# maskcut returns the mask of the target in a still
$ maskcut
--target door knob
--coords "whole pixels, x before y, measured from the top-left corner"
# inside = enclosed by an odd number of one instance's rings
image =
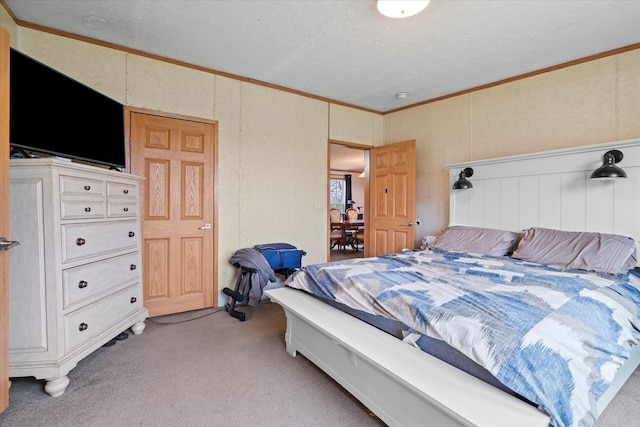
[[[198,228],[201,230],[206,230],[211,229],[211,224],[209,223],[207,223],[202,226]]]
[[[403,226],[412,226],[415,224],[411,221],[408,222],[400,225]]]
[[[20,244],[18,241],[10,241],[3,237],[0,237],[0,249],[1,251],[5,251],[10,249]]]

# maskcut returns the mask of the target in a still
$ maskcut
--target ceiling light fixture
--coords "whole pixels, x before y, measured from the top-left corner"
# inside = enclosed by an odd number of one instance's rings
[[[403,18],[415,15],[425,9],[429,3],[429,0],[377,0],[377,8],[380,13],[388,17],[395,18]]]
[[[408,93],[406,92],[398,92],[395,94],[396,98],[401,99],[406,99],[408,95]]]

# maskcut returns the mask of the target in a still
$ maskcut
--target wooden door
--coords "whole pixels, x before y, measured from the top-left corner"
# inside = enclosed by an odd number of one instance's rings
[[[4,30],[0,28],[0,237],[9,238],[9,124],[9,58],[10,54],[9,45],[9,34]],[[8,251],[0,251],[0,412],[4,411],[8,405],[9,390],[8,369],[8,337],[9,333],[8,322],[8,302],[9,292]]]
[[[413,249],[415,241],[415,140],[409,140],[370,149],[369,212],[369,234],[367,238],[370,244],[367,248],[366,256],[376,256],[388,253],[398,252],[405,248]]]
[[[215,244],[217,233],[215,209],[216,130],[216,124],[141,113],[132,111],[130,116],[131,156],[131,173],[145,177],[141,201],[144,304],[152,317],[214,306],[217,293],[214,274],[216,267]]]

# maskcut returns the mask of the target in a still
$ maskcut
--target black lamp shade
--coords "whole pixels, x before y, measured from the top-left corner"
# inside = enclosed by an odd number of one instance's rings
[[[466,168],[460,172],[458,180],[454,183],[452,188],[455,190],[473,188],[472,184],[467,178],[473,175],[473,168]]]
[[[627,176],[624,170],[614,164],[621,161],[623,157],[623,153],[618,150],[609,150],[603,157],[603,165],[598,168],[591,174],[590,179],[604,179],[627,178]]]

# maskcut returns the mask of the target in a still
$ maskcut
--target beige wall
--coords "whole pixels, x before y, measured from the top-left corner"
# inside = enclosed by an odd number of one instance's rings
[[[640,50],[633,51],[384,116],[288,93],[30,29],[17,27],[6,12],[0,7],[0,25],[10,32],[14,47],[129,106],[218,120],[219,126],[219,262],[218,283],[220,288],[232,284],[235,271],[227,261],[236,249],[259,243],[286,241],[306,250],[305,264],[326,261],[327,170],[328,138],[373,146],[415,138],[417,142],[417,214],[422,223],[417,230],[417,241],[424,235],[435,233],[448,223],[448,177],[444,164],[520,153],[640,137]]]
[[[637,138],[640,137],[640,49],[566,68],[384,116],[384,143],[416,138],[417,145],[417,217],[422,221],[416,233],[418,237],[437,233],[448,224],[449,185],[446,164],[540,151]]]
[[[367,145],[379,144],[382,139],[382,116],[342,106],[331,107],[329,103],[155,60],[31,29],[16,26],[2,9],[0,23],[6,23],[12,33],[12,46],[50,66],[128,106],[217,120],[219,125],[219,260],[218,285],[220,289],[233,284],[235,269],[227,262],[235,250],[259,243],[289,242],[306,251],[305,264],[326,261],[328,244],[326,226],[328,206],[327,183],[328,141],[330,137]],[[335,125],[330,125],[329,110]]]
[[[9,34],[11,45],[13,47],[15,47],[14,41],[17,39],[17,35],[18,27],[15,23],[11,17],[6,11],[2,5],[0,5],[0,27],[6,30]]]
[[[383,136],[383,115],[373,114],[360,110],[334,104],[330,104],[329,123],[329,138],[335,140],[376,146],[382,144]]]

